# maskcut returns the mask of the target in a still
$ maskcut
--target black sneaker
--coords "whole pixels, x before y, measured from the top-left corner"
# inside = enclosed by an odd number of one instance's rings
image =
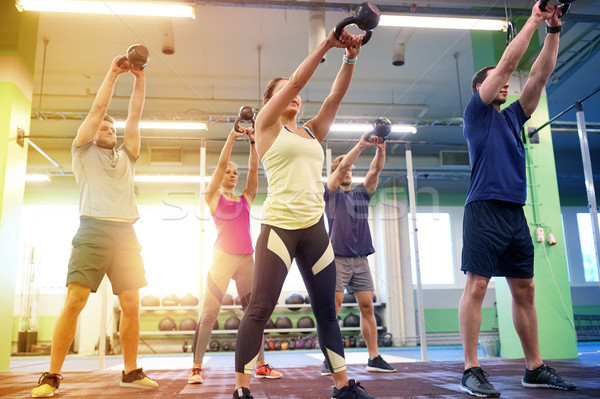
[[[233,399],[253,399],[253,397],[250,393],[250,389],[243,387],[236,389],[233,393]]]
[[[379,355],[373,359],[369,359],[366,368],[367,371],[374,372],[393,373],[397,370],[391,366]]]
[[[48,372],[44,372],[40,377],[38,381],[38,386],[31,391],[31,397],[53,397],[55,392],[59,389],[60,382],[63,378],[61,374],[53,374]]]
[[[349,380],[349,385],[344,387],[340,389],[333,388],[332,399],[377,399],[376,397],[368,394],[361,385],[360,382],[356,382],[353,378]]]
[[[482,397],[499,397],[500,394],[487,379],[488,374],[479,367],[473,367],[464,371],[460,387],[461,390],[473,396]]]
[[[332,375],[332,372],[328,365],[326,361],[324,359],[322,366],[322,368],[320,374],[322,376],[327,376]]]
[[[123,370],[122,375],[122,379],[119,385],[123,387],[128,387],[146,389],[154,389],[158,387],[158,383],[150,378],[143,372],[142,368],[138,368],[126,374]]]
[[[534,370],[530,370],[526,369],[525,373],[522,379],[522,386],[530,388],[546,388],[564,390],[575,390],[578,385],[564,381],[562,377],[557,374],[554,369],[543,364]]]

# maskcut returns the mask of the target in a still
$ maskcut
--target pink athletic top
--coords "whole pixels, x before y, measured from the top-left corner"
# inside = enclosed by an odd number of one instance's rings
[[[244,195],[240,196],[240,201],[231,201],[221,195],[215,211],[212,216],[217,228],[218,235],[214,247],[230,254],[251,254],[254,252],[250,233],[249,206]]]

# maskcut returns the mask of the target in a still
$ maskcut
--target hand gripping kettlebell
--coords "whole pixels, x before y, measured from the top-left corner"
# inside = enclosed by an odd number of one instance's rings
[[[375,4],[368,2],[363,2],[355,10],[353,15],[344,19],[337,24],[334,31],[335,36],[339,40],[341,33],[345,27],[351,24],[355,24],[357,27],[365,32],[362,42],[363,46],[370,40],[372,33],[372,29],[378,26],[381,14],[379,9]]]
[[[385,141],[391,132],[391,121],[385,117],[381,117],[374,122],[372,130],[368,132],[364,139],[369,142],[370,137],[375,136],[382,138]]]
[[[255,113],[253,108],[249,106],[242,106],[239,111],[238,115],[234,121],[233,126],[235,130],[239,132],[239,123],[242,122],[251,122],[253,128],[255,123],[254,116]]]
[[[134,44],[127,49],[126,55],[120,57],[117,63],[120,67],[126,60],[134,67],[141,69],[145,68],[148,62],[149,57],[149,53],[148,49],[144,46],[140,44]]]

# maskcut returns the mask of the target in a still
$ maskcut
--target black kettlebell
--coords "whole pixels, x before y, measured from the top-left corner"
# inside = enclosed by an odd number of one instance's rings
[[[254,127],[255,122],[254,117],[255,113],[253,108],[249,106],[242,106],[239,111],[238,115],[234,121],[233,126],[236,131],[240,132],[239,127],[239,123],[242,122],[250,122],[252,123],[252,127]]]
[[[149,53],[148,49],[144,46],[140,44],[134,44],[127,49],[126,55],[120,57],[117,63],[120,67],[126,60],[134,67],[142,69],[147,65],[149,58]]]
[[[375,136],[382,138],[385,141],[391,132],[391,121],[385,117],[381,117],[374,122],[372,130],[365,135],[365,141],[369,141],[370,137]]]
[[[375,4],[368,2],[363,2],[354,11],[353,15],[344,19],[337,24],[334,31],[335,36],[339,40],[341,33],[345,27],[351,24],[355,24],[357,27],[365,32],[361,45],[365,45],[370,39],[372,35],[372,29],[378,26],[381,14],[379,9]]]
[[[561,4],[560,7],[562,7],[562,13],[561,18],[566,14],[569,9],[571,4],[575,2],[577,0],[559,0]],[[541,0],[539,6],[540,10],[542,11],[546,11],[546,7],[549,2],[549,0]]]

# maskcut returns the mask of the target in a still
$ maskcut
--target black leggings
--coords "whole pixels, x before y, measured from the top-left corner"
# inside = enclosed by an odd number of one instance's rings
[[[237,372],[251,374],[254,368],[263,340],[263,333],[267,322],[275,307],[292,260],[295,258],[310,298],[312,310],[316,320],[317,334],[321,349],[333,372],[340,372],[346,368],[341,334],[336,314],[335,303],[335,293],[336,271],[333,251],[324,224],[323,217],[318,223],[308,228],[297,230],[287,230],[263,224],[256,246],[256,257],[252,291],[250,302],[246,310],[237,334],[235,363]]]

